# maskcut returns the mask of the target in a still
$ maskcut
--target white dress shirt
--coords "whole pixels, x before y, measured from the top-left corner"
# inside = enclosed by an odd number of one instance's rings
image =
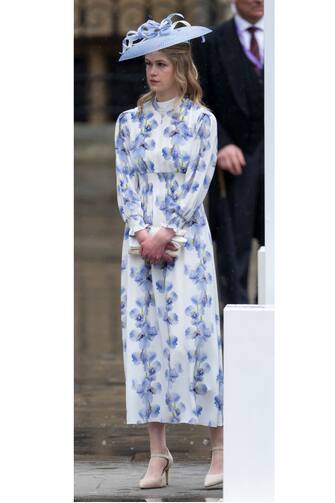
[[[246,49],[250,49],[251,33],[247,31],[247,28],[254,26],[258,28],[255,32],[255,36],[259,47],[262,63],[264,59],[264,18],[261,18],[256,24],[252,24],[246,20],[236,13],[234,17],[237,27],[239,36],[241,43]]]

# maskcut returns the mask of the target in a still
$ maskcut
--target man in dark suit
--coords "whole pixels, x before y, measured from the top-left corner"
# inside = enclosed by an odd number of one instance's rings
[[[263,22],[264,4],[263,0],[234,0],[235,12],[234,17],[215,28],[213,32],[206,36],[206,43],[194,44],[193,49],[194,57],[204,94],[204,101],[216,116],[218,124],[218,154],[217,167],[209,191],[209,222],[213,238],[217,243],[217,250],[219,257],[219,273],[225,278],[221,283],[221,294],[223,303],[248,303],[247,283],[252,239],[257,238],[259,245],[264,245],[264,79],[263,56]],[[226,207],[222,206],[220,191],[222,179],[218,177],[224,175],[223,179],[226,195]],[[227,227],[232,226],[232,239],[228,238]],[[231,249],[234,255],[232,262]]]

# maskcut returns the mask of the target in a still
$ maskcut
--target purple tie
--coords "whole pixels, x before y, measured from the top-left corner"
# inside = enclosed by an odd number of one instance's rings
[[[250,47],[250,51],[255,57],[259,62],[261,61],[260,52],[259,46],[256,38],[255,33],[258,29],[257,27],[251,26],[247,28],[247,30],[251,35]]]

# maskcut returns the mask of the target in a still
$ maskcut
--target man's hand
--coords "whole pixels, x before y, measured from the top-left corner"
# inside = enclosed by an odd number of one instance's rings
[[[246,162],[242,150],[234,144],[231,144],[221,148],[218,153],[217,160],[217,166],[221,169],[228,171],[234,175],[238,175],[242,174],[242,166],[246,166]]]

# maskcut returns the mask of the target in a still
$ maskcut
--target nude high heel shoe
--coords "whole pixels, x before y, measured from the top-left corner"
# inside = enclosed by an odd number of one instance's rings
[[[219,473],[217,474],[207,474],[205,478],[204,485],[204,487],[209,487],[224,483],[223,482],[223,473]],[[222,450],[223,452],[223,447],[214,447],[211,449],[212,451],[217,450]]]
[[[139,487],[143,489],[144,488],[157,488],[164,487],[168,485],[168,474],[169,470],[173,463],[173,458],[169,450],[168,450],[167,454],[161,453],[157,453],[151,454],[151,457],[161,457],[167,459],[167,463],[163,470],[162,474],[156,478],[149,477],[151,478],[142,478],[139,482]],[[164,472],[165,474],[165,483],[164,480]]]

